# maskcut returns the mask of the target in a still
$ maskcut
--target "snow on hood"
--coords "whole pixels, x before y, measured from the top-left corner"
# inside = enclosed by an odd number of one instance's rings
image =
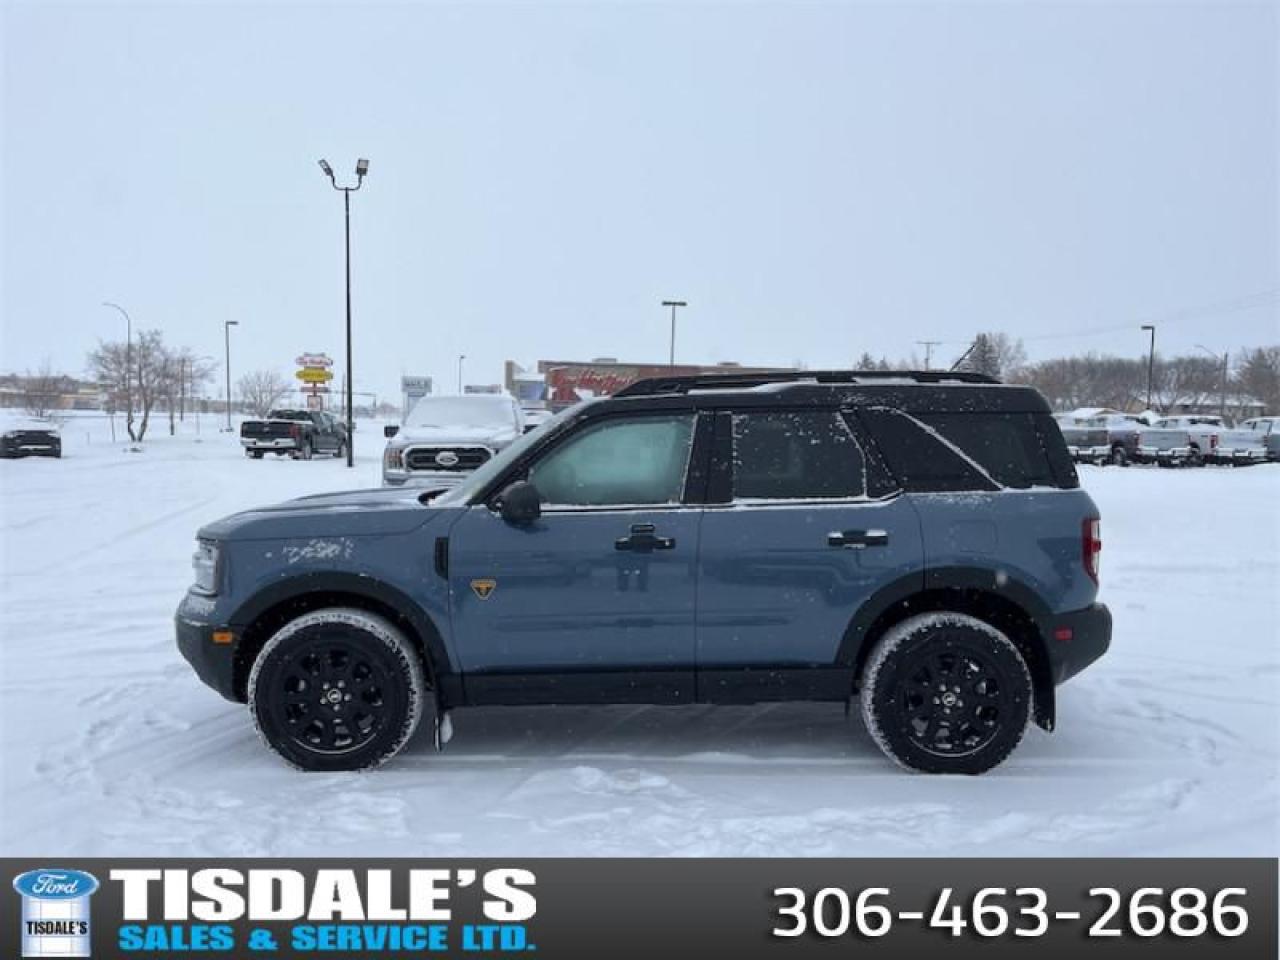
[[[59,425],[50,420],[17,413],[0,414],[0,432],[20,431],[39,431],[59,433]]]
[[[427,443],[435,445],[460,444],[504,444],[511,441],[517,434],[511,423],[482,425],[463,425],[403,426],[393,439],[391,443],[402,446],[411,443]]]
[[[314,495],[255,508],[223,518],[202,528],[198,536],[213,539],[274,539],[302,535],[318,537],[380,535],[403,533],[415,529],[440,511],[422,505],[419,498],[423,492],[420,488],[377,488],[371,489]]]

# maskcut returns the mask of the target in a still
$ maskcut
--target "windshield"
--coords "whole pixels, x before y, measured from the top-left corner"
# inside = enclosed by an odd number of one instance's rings
[[[516,420],[515,407],[512,399],[505,395],[476,395],[472,396],[424,397],[415,404],[405,421],[405,427],[490,426],[512,426]]]
[[[451,488],[431,501],[433,505],[440,504],[459,504],[467,502],[475,493],[489,484],[493,478],[505,471],[508,465],[536,443],[558,431],[568,418],[580,409],[580,404],[563,410],[548,420],[536,430],[525,434],[473,472],[460,484]]]

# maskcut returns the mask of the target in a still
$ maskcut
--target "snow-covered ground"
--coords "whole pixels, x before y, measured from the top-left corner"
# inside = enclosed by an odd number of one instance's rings
[[[1280,854],[1280,509],[1280,468],[1173,470],[1084,468],[1084,481],[1104,514],[1103,598],[1116,614],[1112,653],[1060,691],[1059,733],[1031,732],[1010,763],[976,780],[907,775],[888,763],[840,705],[483,709],[455,713],[456,738],[439,756],[423,735],[389,768],[363,775],[305,775],[286,768],[257,741],[246,712],[201,686],[173,647],[171,615],[189,580],[193,531],[204,521],[265,501],[377,482],[381,430],[362,424],[354,472],[334,459],[248,461],[208,417],[201,435],[157,436],[136,453],[111,444],[104,420],[75,419],[64,429],[65,460],[0,461],[0,853],[7,855],[955,855]]]

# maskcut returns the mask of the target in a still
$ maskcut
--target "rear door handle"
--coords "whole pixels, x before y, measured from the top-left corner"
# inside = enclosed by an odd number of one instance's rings
[[[633,524],[630,529],[630,536],[617,539],[615,543],[615,548],[620,551],[649,552],[655,550],[669,550],[674,548],[676,543],[674,538],[655,536],[655,524]]]
[[[874,546],[887,546],[889,542],[888,532],[882,529],[870,529],[866,530],[857,530],[835,531],[828,534],[827,541],[828,546],[836,548],[853,549],[861,549]]]

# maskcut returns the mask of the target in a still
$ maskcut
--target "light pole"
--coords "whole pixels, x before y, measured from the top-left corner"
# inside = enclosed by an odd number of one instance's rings
[[[231,326],[239,326],[239,321],[224,321],[226,382],[226,432],[232,432],[231,413],[231,375],[229,341],[229,331]]]
[[[126,364],[125,375],[126,397],[126,421],[131,440],[133,437],[133,413],[131,384],[132,380],[131,322],[131,318],[124,308],[112,302],[103,302],[102,305],[116,310],[126,318]]]
[[[1148,365],[1146,408],[1149,412],[1152,408],[1153,383],[1154,371],[1154,364],[1155,326],[1150,324],[1145,324],[1140,327],[1144,331],[1148,331],[1150,335],[1150,343]]]
[[[1226,415],[1226,401],[1229,361],[1229,353],[1224,351],[1222,358],[1221,383],[1220,386],[1220,415],[1225,421]],[[1195,344],[1197,348],[1207,353],[1216,360],[1217,353],[1200,344]]]
[[[345,391],[347,431],[349,441],[347,445],[347,464],[349,468],[354,466],[353,444],[352,439],[354,435],[352,392],[353,385],[352,352],[350,229],[350,193],[359,190],[368,171],[369,163],[368,159],[360,158],[357,162],[355,171],[357,178],[356,186],[341,187],[337,185],[333,170],[324,158],[319,161],[319,165],[335,189],[343,193],[344,204],[346,282],[346,360]]]
[[[669,366],[675,367],[675,358],[676,310],[680,307],[685,307],[688,305],[686,301],[672,300],[665,300],[661,302],[662,306],[671,308],[671,324],[670,339]]]
[[[459,355],[458,360],[457,391],[459,395],[463,395],[463,363],[466,359],[466,355]]]

